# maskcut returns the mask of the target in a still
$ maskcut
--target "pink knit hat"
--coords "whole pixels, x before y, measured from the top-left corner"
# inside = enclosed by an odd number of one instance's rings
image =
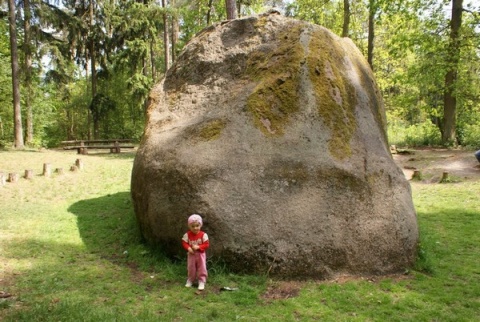
[[[192,214],[188,219],[188,225],[189,225],[194,222],[198,222],[201,226],[203,225],[203,221],[201,216],[197,214]]]

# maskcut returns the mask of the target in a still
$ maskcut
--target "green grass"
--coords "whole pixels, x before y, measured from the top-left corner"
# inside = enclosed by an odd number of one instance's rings
[[[130,175],[134,155],[129,153],[80,156],[86,168],[78,172],[67,171],[79,156],[71,152],[19,152],[0,152],[0,171],[23,173],[25,169],[34,169],[35,179],[9,183],[0,188],[0,290],[13,296],[0,300],[0,321],[276,321],[479,321],[480,314],[480,181],[440,184],[412,183],[414,201],[418,212],[421,235],[420,257],[415,268],[407,275],[370,278],[346,279],[326,282],[316,281],[301,282],[272,280],[266,276],[244,276],[231,274],[215,259],[210,261],[209,270],[210,274],[206,291],[197,296],[194,289],[185,289],[186,267],[184,260],[174,263],[143,244],[135,220],[129,193]],[[66,173],[47,178],[41,175],[44,162],[51,163],[53,168],[63,167]],[[223,286],[238,287],[238,291],[226,292],[218,291]]]

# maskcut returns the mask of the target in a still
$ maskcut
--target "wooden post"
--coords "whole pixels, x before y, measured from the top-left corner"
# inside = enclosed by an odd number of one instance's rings
[[[5,186],[6,182],[6,177],[5,173],[1,172],[0,173],[0,186]]]
[[[55,172],[59,175],[62,175],[64,173],[63,168],[56,168]]]
[[[51,177],[51,164],[47,163],[44,163],[43,168],[43,175],[46,177]]]
[[[86,142],[82,141],[80,143],[81,148],[78,149],[78,154],[80,154],[84,155],[88,154],[87,147],[86,149],[85,143]]]
[[[414,170],[412,177],[412,180],[420,180],[422,179],[422,175],[420,170]]]
[[[8,181],[12,183],[16,183],[19,179],[19,175],[16,173],[9,173]]]
[[[24,171],[26,172],[25,173],[24,178],[27,179],[32,179],[33,177],[33,170],[29,169],[28,169]]]
[[[76,159],[75,164],[75,165],[78,169],[79,170],[83,170],[84,166],[82,160],[80,159]]]
[[[449,173],[450,172],[445,172],[447,171],[443,172],[442,177],[443,178],[439,181],[442,183],[445,183],[450,182]]]
[[[115,153],[120,153],[120,146],[118,141],[115,141],[114,145],[115,147]]]

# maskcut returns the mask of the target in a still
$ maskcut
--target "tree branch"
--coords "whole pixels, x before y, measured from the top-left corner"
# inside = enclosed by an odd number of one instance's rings
[[[480,11],[475,11],[464,8],[463,7],[463,11],[471,14],[475,16],[480,17]]]

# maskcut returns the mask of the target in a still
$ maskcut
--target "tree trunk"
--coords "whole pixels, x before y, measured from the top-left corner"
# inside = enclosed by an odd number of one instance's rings
[[[66,116],[67,122],[66,127],[67,136],[67,140],[73,140],[74,138],[74,115],[73,111],[72,111],[69,109],[67,109],[66,112]]]
[[[24,43],[25,65],[25,83],[26,91],[25,102],[25,106],[27,113],[26,125],[27,129],[26,134],[26,144],[30,146],[33,142],[33,115],[32,100],[33,96],[32,85],[32,56],[31,33],[31,28],[30,24],[31,16],[30,0],[24,0]]]
[[[90,140],[92,139],[92,133],[91,129],[92,119],[92,114],[89,108],[87,108],[87,139]],[[88,64],[86,61],[84,65],[85,75],[85,79],[88,79],[89,72],[88,69]],[[89,87],[87,82],[86,84],[86,93],[88,93],[90,88]],[[88,56],[88,52],[86,51],[85,55],[86,57]],[[93,100],[93,95],[92,98]]]
[[[172,24],[171,37],[171,56],[172,64],[176,59],[176,46],[179,36],[179,23],[177,14],[173,14],[172,19],[171,26]],[[174,7],[176,1],[172,0],[171,1],[171,7]]]
[[[89,9],[90,23],[89,28],[90,26],[89,46],[90,60],[91,74],[92,96],[91,95],[92,101],[95,97],[97,92],[97,79],[95,55],[95,49],[94,36],[93,38],[94,33],[93,29],[94,23],[94,4],[93,0],[90,1]],[[93,132],[94,139],[99,139],[99,124],[100,120],[94,116],[93,119],[94,134]]]
[[[14,0],[8,0],[9,18],[10,47],[11,55],[12,81],[13,92],[14,122],[14,147],[18,149],[24,149],[23,133],[21,113],[20,98],[19,71],[18,56],[17,45],[15,4]]]
[[[237,15],[236,18],[238,18],[242,16],[241,14],[242,12],[242,3],[241,1],[237,1],[236,4],[237,11]]]
[[[166,1],[162,0],[162,7],[164,8],[163,19],[164,30],[163,37],[164,43],[165,73],[169,68],[170,64],[169,66],[170,57],[169,52],[170,52],[169,47],[168,26],[168,22],[166,10]]]
[[[227,20],[237,19],[236,1],[234,0],[225,0],[226,4],[226,8]]]
[[[207,22],[206,20],[207,26],[210,25],[211,15],[213,4],[213,0],[209,0],[208,6],[207,17]]]
[[[459,36],[459,32],[462,22],[463,0],[452,0],[452,14],[450,24],[451,29],[450,34],[450,38],[449,51],[447,57],[447,72],[445,78],[444,101],[444,115],[443,124],[442,143],[447,144],[456,142],[456,99],[455,88],[460,51]]]
[[[156,79],[157,70],[156,72],[155,60],[156,61],[155,57],[154,40],[150,41],[150,57],[151,73],[151,77],[154,84],[157,82]]]
[[[344,13],[343,20],[342,37],[348,37],[349,35],[350,14],[350,11],[349,0],[345,0],[343,1],[344,5]]]
[[[374,70],[373,61],[374,39],[374,22],[376,7],[375,0],[369,0],[369,7],[368,28],[368,47],[367,60],[372,70]]]

